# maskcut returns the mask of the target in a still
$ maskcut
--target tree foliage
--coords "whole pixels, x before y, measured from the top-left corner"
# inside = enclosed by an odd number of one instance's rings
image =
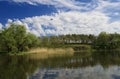
[[[23,25],[19,25],[11,24],[10,27],[4,29],[0,34],[0,40],[1,38],[0,45],[0,51],[5,52],[11,52],[16,53],[28,50],[29,49],[38,45],[39,40],[38,37],[37,37],[34,35],[30,33],[28,33],[27,34],[26,29]]]
[[[120,34],[115,33],[113,34],[108,34],[104,32],[101,32],[96,39],[93,44],[93,47],[96,49],[116,49],[120,47]]]
[[[45,47],[61,47],[68,44],[79,44],[90,45],[95,49],[104,49],[102,50],[107,49],[116,49],[120,48],[120,34],[115,33],[111,34],[109,34],[105,32],[101,32],[98,36],[93,35],[89,34],[91,35],[77,34],[73,34],[69,35],[71,34],[66,35],[54,36],[44,37],[40,38],[43,40],[41,40],[42,44],[40,45],[43,45]]]

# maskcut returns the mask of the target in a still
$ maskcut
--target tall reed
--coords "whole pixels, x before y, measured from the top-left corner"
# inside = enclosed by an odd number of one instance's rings
[[[34,48],[32,49],[28,52],[32,54],[29,54],[30,58],[35,59],[44,59],[50,57],[58,56],[62,56],[69,55],[70,56],[74,54],[74,50],[71,48]]]

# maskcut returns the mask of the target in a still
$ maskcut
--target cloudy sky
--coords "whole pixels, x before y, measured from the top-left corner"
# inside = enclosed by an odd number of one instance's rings
[[[0,29],[1,29],[10,25],[9,24],[13,22],[13,23],[22,24],[26,27],[28,32],[31,32],[38,36],[55,35],[75,34],[94,34],[96,35],[103,31],[110,33],[114,33],[115,32],[120,33],[120,0],[0,0]]]

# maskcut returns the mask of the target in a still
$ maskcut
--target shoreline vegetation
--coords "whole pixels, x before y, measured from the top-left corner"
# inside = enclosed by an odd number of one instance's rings
[[[37,48],[33,49],[30,49],[32,50],[28,51],[29,57],[32,59],[45,59],[49,57],[54,57],[67,56],[65,55],[69,56],[73,56],[74,54],[74,50],[71,48]]]
[[[67,54],[74,54],[70,52],[72,51],[72,52],[93,51],[97,51],[95,50],[104,51],[114,51],[112,50],[120,51],[120,34],[116,33],[109,34],[105,32],[102,32],[97,36],[89,34],[90,35],[78,34],[70,34],[66,35],[52,36],[44,36],[38,37],[33,34],[29,33],[23,25],[11,24],[10,27],[6,28],[5,28],[2,30],[0,30],[0,40],[1,38],[0,45],[0,54],[4,53],[7,54],[16,55],[20,55],[32,53],[41,53],[41,55],[46,54],[46,55],[55,54],[66,54],[67,51]]]
[[[30,54],[35,55],[33,54],[37,55],[36,54],[40,56],[40,55],[43,56],[50,56],[55,55],[53,56],[67,55],[73,55],[75,51],[74,52],[73,48],[33,48],[25,52],[21,52],[16,54],[17,53],[7,53],[10,55],[25,55]]]

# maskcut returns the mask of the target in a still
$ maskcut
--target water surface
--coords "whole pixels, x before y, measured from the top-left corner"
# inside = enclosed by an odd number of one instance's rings
[[[112,51],[101,51],[103,52],[98,51],[96,52],[80,52],[76,53],[72,56],[62,56],[43,58],[38,58],[34,56],[35,57],[31,57],[31,55],[20,56],[16,56],[0,55],[0,79],[120,79],[120,52]],[[37,54],[36,56],[38,56]]]

